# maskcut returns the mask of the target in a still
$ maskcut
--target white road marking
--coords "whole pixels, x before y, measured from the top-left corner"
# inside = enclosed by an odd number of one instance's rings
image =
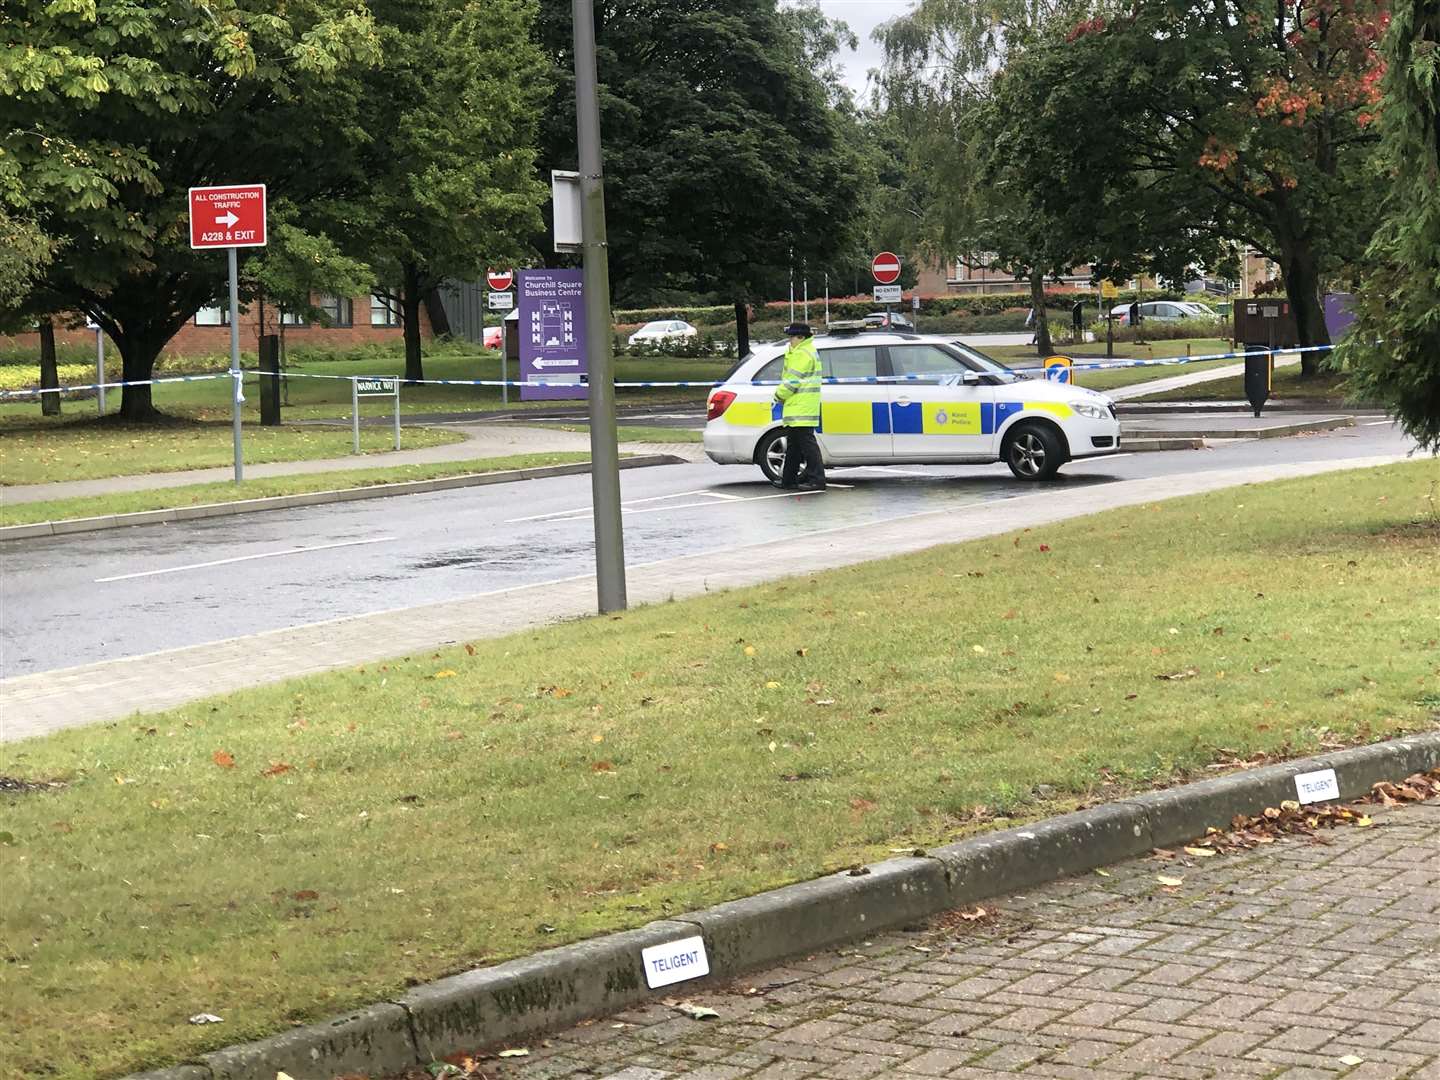
[[[521,523],[544,520],[554,518],[563,518],[589,512],[591,508],[587,506],[580,508],[573,508],[562,511],[551,512],[514,519],[507,519],[504,523]],[[713,494],[706,489],[695,489],[665,495],[622,501],[622,508],[635,505],[696,495]]]
[[[174,567],[163,569],[139,572],[95,579],[95,583],[104,583],[180,572],[272,557],[300,554],[352,546],[360,546],[395,541],[398,537],[384,536],[368,539],[338,542],[329,544],[291,548]]]
[[[1361,426],[1372,426],[1393,425],[1395,421],[1387,418],[1387,419],[1378,421],[1366,422]]]
[[[673,498],[690,494],[709,495],[726,501],[716,502],[691,502],[633,509],[627,504],[622,504],[622,515],[630,516],[692,508],[709,508],[728,507],[751,502],[779,498],[787,498],[824,493],[814,490],[782,491],[760,496],[747,497],[727,495],[706,491],[679,493],[661,498]],[[565,522],[586,520],[592,512],[590,506],[544,516],[550,521]],[[847,485],[830,483],[829,488],[851,489],[854,485]],[[657,499],[647,499],[634,502],[649,502]],[[515,521],[525,521],[534,519],[515,519]]]

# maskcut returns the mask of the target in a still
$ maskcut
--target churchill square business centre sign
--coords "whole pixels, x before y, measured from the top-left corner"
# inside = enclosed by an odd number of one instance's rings
[[[534,269],[520,271],[518,277],[518,321],[521,400],[566,399],[585,399],[588,395],[588,367],[586,357],[586,325],[582,271],[578,269]]]

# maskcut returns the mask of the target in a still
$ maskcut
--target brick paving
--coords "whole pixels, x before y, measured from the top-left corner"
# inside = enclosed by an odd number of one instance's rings
[[[659,1001],[534,1042],[523,1066],[504,1063],[501,1075],[518,1080],[559,1078],[735,1080],[832,1080],[1031,1077],[1102,1080],[1143,1077],[1392,1080],[1440,1080],[1440,802],[1375,813],[1373,828],[1340,828],[1313,842],[1297,837],[1236,855],[1165,862],[1150,857],[996,900],[992,919],[892,933],[757,974],[725,990],[674,995],[718,1010],[719,1020],[694,1021]],[[1158,874],[1184,876],[1178,889],[1159,884]]]

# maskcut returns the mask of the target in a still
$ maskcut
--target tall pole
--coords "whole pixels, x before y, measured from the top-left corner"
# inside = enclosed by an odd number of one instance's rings
[[[592,462],[592,488],[598,603],[600,613],[623,610],[627,607],[618,465],[618,453],[612,363],[611,316],[602,165],[593,0],[572,0],[578,151],[582,203],[583,285],[587,332],[586,349],[589,377],[588,397]]]
[[[104,330],[97,324],[96,329],[96,368],[97,398],[97,412],[100,417],[105,416],[106,398],[104,357],[105,359]]]
[[[241,403],[242,399],[240,375],[238,313],[238,271],[237,248],[228,247],[230,340],[231,347],[230,384],[232,400],[232,416],[234,459],[234,481],[239,484],[243,479],[242,435],[241,426]]]

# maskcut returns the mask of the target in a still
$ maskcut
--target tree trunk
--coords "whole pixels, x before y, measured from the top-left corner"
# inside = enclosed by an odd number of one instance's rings
[[[1045,304],[1044,273],[1037,270],[1030,273],[1030,287],[1032,306],[1034,313],[1034,339],[1038,356],[1043,358],[1054,353],[1050,334],[1047,311]]]
[[[1317,261],[1308,241],[1290,239],[1288,243],[1281,239],[1281,268],[1287,296],[1295,322],[1299,346],[1330,345],[1330,339],[1325,320]],[[1307,378],[1319,373],[1321,353],[1316,352],[1301,353],[1301,377]]]
[[[432,288],[425,293],[424,301],[427,315],[430,323],[433,335],[440,337],[449,337],[453,335],[453,329],[450,323],[447,312],[439,292],[438,288]]]
[[[39,366],[40,386],[41,390],[59,388],[59,382],[54,327],[53,321],[48,317],[41,320],[39,324],[40,352]],[[61,395],[57,393],[42,393],[40,397],[42,416],[58,416],[61,412]]]
[[[128,422],[146,422],[152,420],[159,414],[153,404],[152,385],[134,386],[129,383],[152,379],[155,362],[166,340],[154,341],[124,332],[115,338],[115,343],[121,354],[123,378],[127,385],[123,387],[119,417]]]
[[[406,263],[403,268],[403,283],[401,301],[401,310],[405,351],[405,380],[411,383],[422,381],[424,377],[421,349],[420,321],[421,293],[418,267],[412,263]]]
[[[737,335],[737,358],[744,358],[750,350],[748,307],[747,301],[738,298],[734,303],[735,316]]]

